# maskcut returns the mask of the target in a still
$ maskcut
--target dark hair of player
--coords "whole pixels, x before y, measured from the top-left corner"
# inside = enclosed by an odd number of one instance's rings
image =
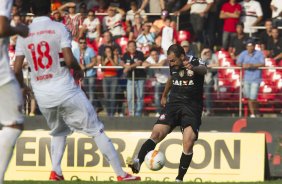
[[[182,56],[180,55],[185,55],[185,51],[184,51],[183,47],[182,47],[178,44],[174,44],[170,46],[167,52],[167,54],[168,56],[171,52],[174,53],[177,58],[179,58]]]
[[[30,4],[32,9],[33,14],[36,16],[41,16],[48,15],[51,11],[51,0],[30,0]]]

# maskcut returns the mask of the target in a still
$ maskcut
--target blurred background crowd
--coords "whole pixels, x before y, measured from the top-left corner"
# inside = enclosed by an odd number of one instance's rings
[[[207,64],[209,71],[205,78],[205,104],[204,115],[206,116],[230,113],[235,115],[239,110],[247,117],[249,109],[251,115],[269,112],[276,114],[281,114],[281,106],[282,70],[278,68],[282,65],[282,43],[279,26],[282,26],[282,11],[281,0],[144,0],[75,0],[71,1],[53,0],[51,18],[66,25],[72,36],[73,42],[72,47],[74,55],[85,72],[85,77],[78,82],[98,111],[107,116],[132,116],[153,115],[158,117],[160,112],[160,100],[162,91],[169,75],[168,63],[166,59],[166,52],[169,46],[175,43],[181,44],[188,56],[201,57]],[[11,24],[15,25],[21,23],[30,24],[34,16],[30,10],[28,0],[15,0],[12,10],[12,17]],[[248,72],[235,67],[242,66],[243,70],[250,70],[244,63],[244,52],[255,55],[261,54],[261,59],[256,58],[254,62],[263,63],[259,66],[272,67],[268,69],[261,69],[256,79],[249,79]],[[258,106],[243,99],[241,84],[250,81],[260,84],[256,89],[258,94],[253,100],[259,102]],[[38,112],[33,94],[29,94],[26,109],[27,115],[34,116]],[[11,67],[14,60],[14,55],[17,36],[10,38],[10,55]],[[29,73],[27,63],[23,67],[27,84],[29,83]]]

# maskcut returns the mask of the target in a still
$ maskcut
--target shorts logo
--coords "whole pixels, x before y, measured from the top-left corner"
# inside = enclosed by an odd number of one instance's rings
[[[179,76],[182,77],[184,76],[184,70],[180,70],[182,71],[179,71]]]
[[[190,77],[194,75],[194,72],[191,70],[187,70],[187,75]]]
[[[166,114],[161,114],[159,118],[159,120],[164,120],[166,118],[165,115]]]

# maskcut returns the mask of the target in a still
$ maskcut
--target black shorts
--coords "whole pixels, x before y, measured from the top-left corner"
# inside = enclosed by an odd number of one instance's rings
[[[168,104],[163,108],[157,121],[155,124],[160,124],[169,125],[171,128],[170,133],[176,126],[180,126],[182,132],[187,126],[188,128],[190,125],[198,138],[198,134],[201,123],[202,110],[202,106],[197,104],[197,102],[193,102],[190,104]]]

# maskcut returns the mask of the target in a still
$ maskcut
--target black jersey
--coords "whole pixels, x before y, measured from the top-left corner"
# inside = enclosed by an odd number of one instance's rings
[[[183,67],[175,68],[177,67],[170,67],[170,72],[172,80],[172,85],[169,97],[169,103],[182,103],[186,104],[192,101],[197,101],[199,105],[203,103],[203,91],[204,79],[204,75],[199,75],[194,72],[194,71],[187,69]],[[201,60],[200,64],[204,64]]]

